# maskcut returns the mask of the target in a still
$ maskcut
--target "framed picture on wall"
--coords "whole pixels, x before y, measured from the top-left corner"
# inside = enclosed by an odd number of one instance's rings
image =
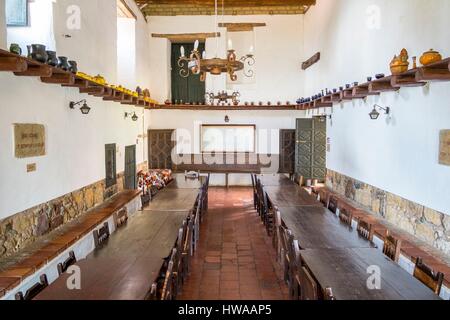
[[[11,27],[28,26],[28,0],[6,0],[6,7],[5,5],[6,13],[6,20],[7,26]]]

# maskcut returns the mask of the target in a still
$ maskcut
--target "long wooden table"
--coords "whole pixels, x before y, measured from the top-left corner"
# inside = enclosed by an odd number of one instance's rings
[[[85,259],[81,260],[76,263],[81,272],[81,290],[68,290],[67,281],[71,274],[63,274],[53,283],[34,299],[41,300],[141,300],[145,298],[152,285],[156,280],[165,258],[169,256],[178,236],[178,232],[193,207],[204,179],[199,179],[192,181],[185,180],[184,175],[175,175],[172,187],[160,191],[150,204],[149,208],[136,214],[122,227],[112,234],[105,244],[95,250]]]
[[[284,186],[272,186],[264,187],[264,190],[266,193],[270,202],[273,206],[280,207],[282,206],[286,207],[305,206],[324,206],[312,196],[305,190],[297,185],[286,185]]]
[[[166,187],[166,189],[200,189],[205,182],[206,182],[206,178],[205,176],[201,176],[198,178],[189,178],[184,175],[186,174],[174,174],[173,177],[173,181],[169,183]]]
[[[275,186],[297,186],[294,182],[285,175],[283,174],[261,174],[257,176],[259,178],[261,182],[264,187]]]
[[[337,300],[441,300],[431,290],[404,270],[397,264],[382,254],[379,250],[372,248],[348,248],[344,249],[323,249],[305,250],[301,251],[301,256],[304,262],[313,273],[318,283],[323,289],[328,287],[332,288],[333,294]],[[380,272],[381,286],[377,290],[369,277],[373,274],[374,270]]]
[[[199,193],[199,189],[175,189],[167,188],[156,194],[156,195],[149,204],[146,210],[153,211],[188,211],[193,208],[196,199]]]
[[[325,207],[313,206],[297,206],[295,207],[279,207],[281,218],[288,229],[292,231],[295,240],[298,240],[300,249],[318,249],[341,248],[372,248],[375,246],[361,236],[353,229],[342,223],[337,216],[332,213]]]
[[[355,230],[342,223],[336,215],[332,213],[302,188],[289,182],[286,176],[280,175],[260,175],[259,177],[270,202],[279,209],[283,224],[291,230],[301,249],[300,253],[303,261],[311,271],[322,289],[331,287],[336,300],[439,300],[440,298],[427,287],[388,258],[370,242],[359,236]],[[370,268],[379,267],[381,279],[381,286],[379,290],[370,289],[367,285]]]
[[[163,263],[163,259],[169,255],[174,245],[178,235],[178,231],[189,212],[144,211],[136,214],[124,227],[117,230],[107,241],[104,245],[90,254],[87,258],[76,263],[81,272],[81,290],[68,290],[67,281],[70,276],[66,272],[34,299],[41,300],[115,300],[119,299],[132,300],[143,300],[157,277]]]

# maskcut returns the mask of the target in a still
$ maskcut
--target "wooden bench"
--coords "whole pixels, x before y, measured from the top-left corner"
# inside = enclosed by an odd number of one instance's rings
[[[382,219],[377,217],[365,210],[360,208],[350,200],[343,196],[336,193],[325,187],[313,188],[315,193],[324,196],[328,199],[332,197],[337,200],[337,206],[339,210],[343,209],[352,214],[354,220],[358,222],[361,220],[371,224],[372,228],[373,236],[375,236],[384,242],[387,232],[402,240],[400,251],[401,255],[409,260],[413,264],[419,258],[437,273],[441,271],[444,275],[444,285],[448,288],[450,288],[450,266],[440,259],[427,252],[425,247],[419,247],[418,245],[414,244],[404,235],[399,233],[394,230],[389,230],[389,227],[382,223]]]
[[[21,252],[11,258],[11,262],[4,268],[0,270],[0,298],[19,285],[23,280],[32,275],[82,238],[115,213],[127,205],[127,204],[140,195],[140,190],[127,190],[120,193],[101,205],[91,210],[84,214],[75,222],[70,222],[50,235],[50,240],[42,241],[38,241],[33,244],[37,249],[27,253],[27,248],[23,249],[26,253]],[[18,259],[13,259],[17,255]]]

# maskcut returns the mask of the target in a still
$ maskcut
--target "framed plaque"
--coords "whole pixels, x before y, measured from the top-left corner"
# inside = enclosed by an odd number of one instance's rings
[[[18,158],[25,158],[43,156],[45,155],[45,129],[44,125],[36,124],[14,124],[14,135],[15,157]]]

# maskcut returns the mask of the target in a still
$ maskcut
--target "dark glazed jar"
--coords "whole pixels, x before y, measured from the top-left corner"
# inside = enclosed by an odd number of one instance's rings
[[[58,65],[59,61],[56,55],[56,52],[54,51],[46,51],[48,58],[46,63],[51,66],[56,67]]]
[[[46,51],[46,47],[45,45],[37,44],[32,44],[31,47],[32,51],[31,52],[31,57],[32,59],[42,63],[47,63],[48,55]]]
[[[64,70],[65,71],[69,71],[70,67],[68,60],[68,58],[66,57],[61,56],[60,58],[59,56],[59,62],[58,67]]]
[[[68,61],[70,68],[69,66],[69,71],[74,74],[76,74],[78,71],[78,66],[76,61],[70,60],[72,61]]]

